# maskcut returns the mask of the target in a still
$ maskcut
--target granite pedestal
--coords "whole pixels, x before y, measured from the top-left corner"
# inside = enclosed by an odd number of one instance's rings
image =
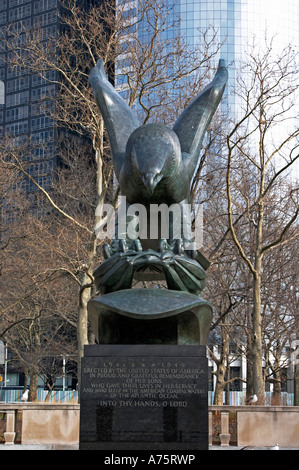
[[[98,345],[86,346],[82,364],[80,408],[80,450],[118,450],[208,450],[208,369],[205,346],[191,345],[137,345]]]

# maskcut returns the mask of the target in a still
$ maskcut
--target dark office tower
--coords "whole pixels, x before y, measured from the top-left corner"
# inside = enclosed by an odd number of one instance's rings
[[[52,108],[51,99],[55,94],[55,85],[46,80],[56,81],[55,71],[47,71],[43,80],[37,73],[32,73],[20,66],[11,67],[6,63],[10,52],[1,50],[0,61],[0,79],[3,83],[3,107],[0,111],[0,123],[2,136],[7,135],[15,138],[16,146],[28,145],[28,139],[31,138],[32,150],[22,157],[30,161],[29,169],[30,173],[41,186],[46,189],[50,186],[56,162],[55,153],[55,143],[56,137],[54,123],[50,116],[45,110]],[[58,0],[0,0],[0,27],[3,32],[9,24],[12,31],[24,33],[32,27],[41,27],[41,40],[45,42],[50,35],[56,34],[58,25]],[[24,179],[22,183],[23,189],[30,193],[37,189],[29,179]],[[6,40],[13,41],[13,37],[8,35]]]
[[[52,117],[52,111],[55,105],[55,95],[57,96],[57,83],[60,79],[55,70],[45,70],[42,78],[39,74],[21,66],[9,66],[10,48],[1,46],[0,51],[0,137],[9,136],[14,139],[14,145],[21,147],[26,146],[27,150],[23,152],[22,158],[26,161],[26,167],[33,178],[42,188],[49,190],[52,184],[57,162],[58,146],[64,131],[57,127]],[[13,41],[13,46],[17,51],[19,44],[16,40],[16,34],[22,48],[22,40],[31,29],[38,30],[41,43],[47,45],[50,37],[56,36],[63,27],[59,18],[62,8],[59,0],[0,0],[0,33],[5,34],[6,42]],[[34,182],[25,177],[21,184],[22,188],[33,201],[37,190]],[[100,4],[102,0],[84,0],[77,2],[83,10],[87,9],[96,4]],[[91,69],[92,65],[87,63],[86,67]],[[12,34],[7,33],[7,28],[14,33]]]

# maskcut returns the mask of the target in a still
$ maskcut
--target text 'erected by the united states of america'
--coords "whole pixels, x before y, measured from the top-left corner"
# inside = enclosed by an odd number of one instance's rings
[[[162,406],[187,407],[189,398],[196,395],[201,395],[206,393],[206,388],[201,385],[205,382],[200,378],[204,376],[204,368],[186,366],[185,362],[163,362],[150,360],[146,361],[136,361],[125,359],[127,360],[104,360],[96,367],[84,367],[83,372],[85,379],[83,392],[97,398],[102,406],[124,406],[128,407],[139,406],[151,406],[155,407]]]

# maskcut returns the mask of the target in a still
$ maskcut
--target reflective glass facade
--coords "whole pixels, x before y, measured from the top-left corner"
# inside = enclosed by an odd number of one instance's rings
[[[7,53],[1,50],[0,57],[0,78],[2,86],[0,82],[0,137],[5,134],[17,137],[20,145],[30,136],[35,149],[28,158],[32,162],[29,168],[30,173],[43,188],[48,188],[51,184],[56,163],[55,148],[55,133],[54,124],[51,118],[45,114],[41,99],[49,99],[43,103],[49,108],[51,104],[51,99],[55,94],[55,86],[44,80],[36,74],[32,74],[20,67],[8,67],[2,57]],[[57,10],[58,0],[0,0],[0,26],[4,31],[8,24],[16,31],[26,30],[37,24],[42,28],[42,39],[47,42],[47,37],[56,33],[58,22]],[[30,193],[36,191],[36,186],[25,178],[22,182],[22,188]],[[56,77],[55,72],[50,71],[47,78],[53,81]],[[2,107],[1,104],[1,87],[2,89]]]
[[[276,36],[276,45],[282,47],[288,44],[292,44],[297,48],[299,44],[299,4],[298,0],[247,0],[176,0],[180,7],[181,29],[190,44],[197,45],[199,36],[198,31],[205,31],[211,24],[218,32],[218,41],[222,44],[220,55],[229,67],[229,81],[227,92],[230,96],[230,90],[235,84],[235,71],[246,50],[254,37],[257,44],[262,44],[266,34],[269,39]],[[230,108],[234,110],[234,102],[230,99]]]
[[[180,20],[180,30],[189,45],[198,46],[201,36],[200,32],[204,32],[211,26],[217,31],[218,43],[222,44],[219,56],[224,59],[229,67],[229,85],[226,92],[230,95],[230,88],[234,86],[235,80],[235,70],[246,49],[255,35],[256,43],[262,43],[266,30],[268,38],[276,36],[276,43],[281,47],[290,43],[297,47],[299,43],[299,0],[293,0],[239,0],[169,0],[168,3],[174,6],[171,14],[177,15]],[[138,13],[138,0],[126,0],[125,2],[128,13],[133,19]],[[146,39],[146,32],[141,22],[135,29],[135,34]],[[167,30],[167,38],[176,35],[175,31]],[[117,1],[123,4],[124,0]],[[172,15],[169,21],[173,21]],[[230,103],[233,108],[234,103]]]

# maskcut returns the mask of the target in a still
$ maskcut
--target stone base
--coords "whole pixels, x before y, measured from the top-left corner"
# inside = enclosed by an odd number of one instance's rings
[[[14,445],[14,442],[16,434],[15,432],[5,432],[4,435],[5,444],[8,445]]]
[[[220,437],[221,446],[226,447],[224,446],[229,446],[230,439],[231,435],[229,434],[225,434],[221,433],[219,437]]]
[[[82,371],[80,405],[80,434],[79,449],[126,450],[208,450],[208,393],[207,389],[208,371],[205,346],[141,345],[94,345],[85,347],[85,355],[82,361]]]
[[[22,416],[22,445],[77,445],[79,440],[79,406],[75,404],[61,403],[54,404],[33,402],[22,405],[23,418]]]

